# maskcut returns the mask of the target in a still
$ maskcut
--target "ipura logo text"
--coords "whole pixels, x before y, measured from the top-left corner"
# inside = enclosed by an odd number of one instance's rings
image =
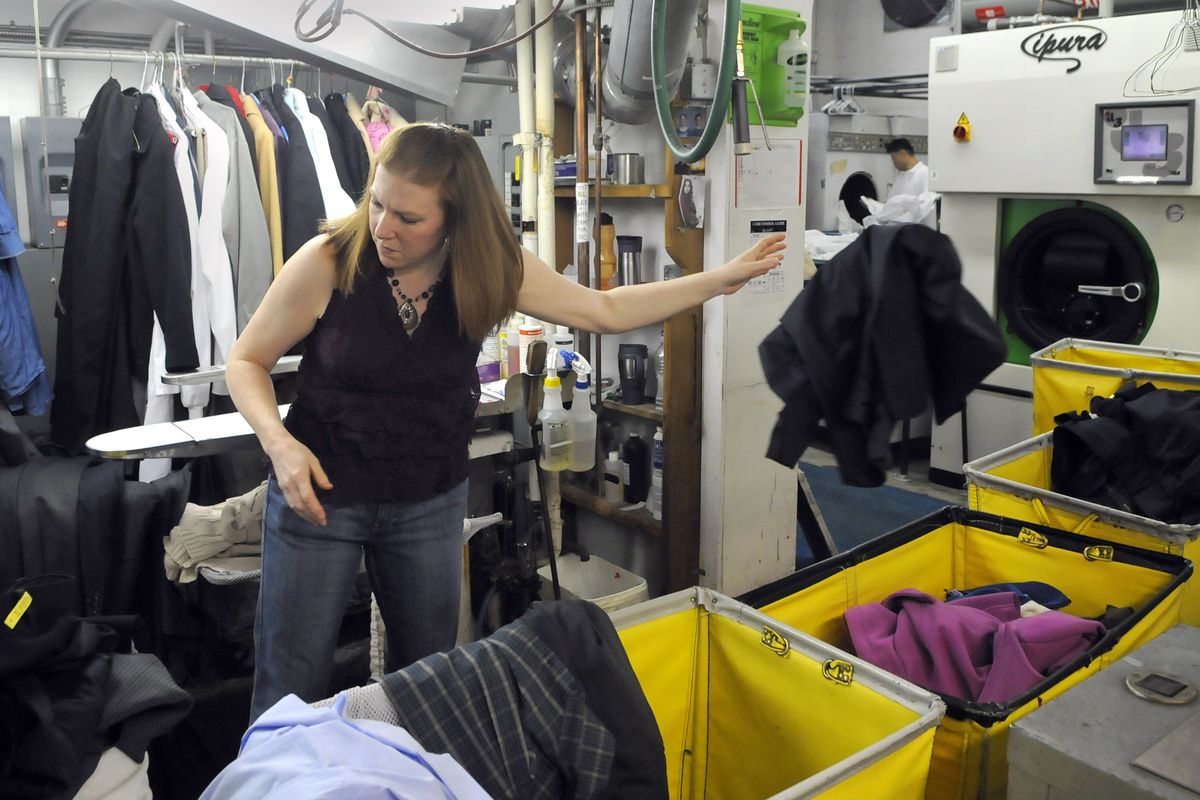
[[[1039,61],[1066,61],[1071,63],[1065,72],[1070,73],[1077,71],[1083,63],[1077,55],[1089,51],[1099,51],[1107,41],[1107,34],[1099,28],[1085,25],[1062,25],[1043,29],[1025,38],[1021,44],[1022,52]]]

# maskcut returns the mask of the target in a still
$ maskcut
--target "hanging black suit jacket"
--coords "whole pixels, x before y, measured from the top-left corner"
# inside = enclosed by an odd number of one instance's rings
[[[191,255],[183,196],[174,165],[173,146],[162,125],[154,97],[124,95],[116,81],[109,78],[97,94],[75,142],[74,170],[70,191],[69,235],[64,248],[58,316],[57,362],[51,420],[53,440],[71,454],[79,453],[89,436],[140,423],[131,384],[146,382],[154,314],[159,318],[165,338],[167,371],[194,370],[198,364],[190,303]]]
[[[271,87],[272,114],[279,113],[275,120],[286,130],[288,137],[284,154],[280,192],[283,233],[283,256],[286,261],[304,244],[317,234],[319,221],[325,217],[325,210],[314,160],[308,145],[303,126],[284,100],[283,88],[279,83]]]
[[[361,133],[350,116],[343,95],[332,92],[323,99],[332,126],[336,129],[342,144],[349,179],[354,188],[346,190],[357,202],[365,189],[370,167],[370,156]]]
[[[770,386],[786,402],[771,437],[767,456],[789,467],[795,465],[815,434],[820,419],[825,420],[844,483],[862,486],[880,486],[891,463],[889,440],[895,422],[921,415],[931,403],[939,423],[960,410],[969,392],[1005,359],[1006,348],[998,327],[975,298],[960,284],[961,265],[949,238],[922,225],[877,226],[866,229],[857,241],[820,270],[787,310],[779,327],[760,344],[760,356]]]

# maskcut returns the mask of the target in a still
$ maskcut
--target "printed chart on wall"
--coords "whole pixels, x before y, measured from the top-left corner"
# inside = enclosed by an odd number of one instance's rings
[[[764,142],[752,142],[752,152],[736,158],[735,194],[734,199],[735,207],[742,209],[775,209],[795,206],[802,202],[801,171],[802,167],[802,141],[774,141],[768,151]]]
[[[780,265],[763,275],[751,280],[745,289],[752,295],[772,295],[784,293],[785,289],[784,261],[780,261]],[[750,245],[775,233],[787,233],[787,221],[780,219],[773,220],[750,220],[750,232],[748,241]]]

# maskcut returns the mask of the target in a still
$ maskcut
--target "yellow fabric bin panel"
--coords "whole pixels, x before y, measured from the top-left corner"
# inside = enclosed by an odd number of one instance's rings
[[[878,787],[888,787],[885,796],[914,799],[924,797],[935,729],[945,709],[938,698],[714,592],[696,589],[620,611],[613,616],[631,663],[655,715],[664,740],[670,797],[757,800],[767,798],[880,796]]]
[[[985,705],[944,696],[948,711],[935,736],[926,798],[1005,798],[1007,787],[1007,735],[1010,724],[1142,643],[1171,627],[1178,617],[1183,587],[1192,565],[1178,556],[1110,545],[1049,527],[961,509],[947,509],[746,595],[743,599],[785,625],[810,632],[843,649],[850,645],[842,617],[852,606],[883,601],[892,592],[911,587],[940,598],[948,590],[1019,581],[1042,581],[1056,586],[1073,600],[1065,610],[1078,616],[1103,615],[1107,604],[1134,607],[1135,616],[1116,626],[1083,656],[1010,703]],[[886,797],[886,791],[861,795]]]
[[[1186,352],[1084,340],[1063,339],[1032,355],[1034,420],[1032,432],[1034,436],[1053,430],[1055,416],[1061,413],[1088,409],[1093,396],[1109,397],[1130,380],[1138,384],[1149,381],[1159,388],[1189,390],[1200,389],[1200,353]]]
[[[972,509],[1002,516],[1031,521],[1109,542],[1161,553],[1181,555],[1194,562],[1200,558],[1200,526],[1167,523],[1101,506],[1051,491],[1050,472],[1053,454],[1052,434],[1046,433],[965,465],[964,471],[968,484],[968,500]],[[1193,580],[1184,588],[1179,621],[1185,624],[1200,625],[1200,581]]]

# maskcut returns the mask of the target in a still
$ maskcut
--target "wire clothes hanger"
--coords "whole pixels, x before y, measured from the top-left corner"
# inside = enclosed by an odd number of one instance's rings
[[[1177,63],[1184,54],[1200,52],[1200,0],[1187,0],[1185,8],[1180,18],[1169,30],[1163,48],[1155,55],[1138,67],[1125,82],[1123,93],[1126,97],[1179,95],[1200,91],[1200,81],[1192,85],[1185,85],[1188,80],[1197,81],[1197,77],[1188,77],[1195,74],[1195,67],[1200,65],[1190,58],[1186,64]],[[1191,67],[1184,72],[1183,66]]]

